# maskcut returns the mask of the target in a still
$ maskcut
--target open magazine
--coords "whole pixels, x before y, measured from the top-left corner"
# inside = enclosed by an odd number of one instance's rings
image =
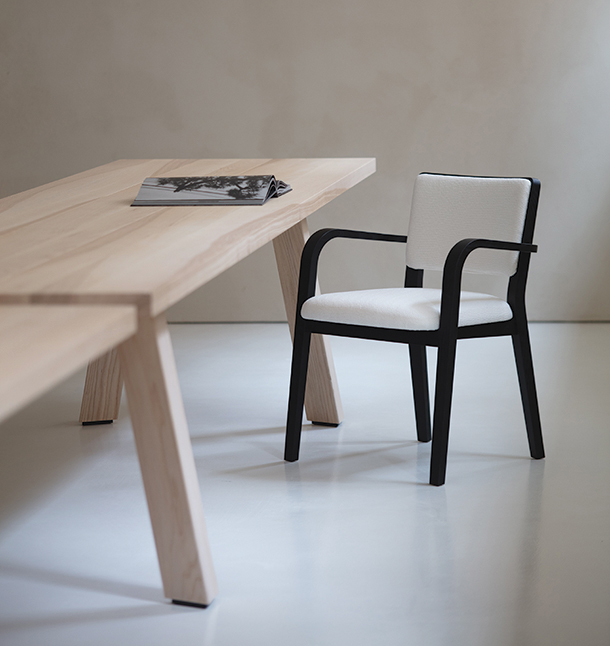
[[[291,186],[277,179],[272,175],[252,175],[248,176],[229,176],[150,178],[145,179],[132,206],[188,206],[211,205],[261,205],[271,198],[281,196],[291,190]]]

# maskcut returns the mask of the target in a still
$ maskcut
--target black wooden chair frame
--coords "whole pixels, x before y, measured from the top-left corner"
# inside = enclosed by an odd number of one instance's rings
[[[540,189],[539,180],[528,178],[531,186],[521,243],[475,238],[462,239],[454,245],[447,256],[443,269],[439,328],[435,330],[408,330],[346,324],[303,319],[301,309],[306,300],[315,295],[319,256],[325,245],[334,238],[349,238],[406,244],[407,236],[340,229],[320,229],[309,238],[302,253],[297,301],[284,460],[292,462],[298,460],[311,333],[387,341],[409,345],[417,435],[419,441],[426,442],[432,440],[430,484],[440,486],[445,480],[456,347],[459,339],[510,335],[512,340],[531,458],[544,459],[544,449],[525,304],[525,291],[531,253],[536,253],[537,247],[532,241]],[[480,248],[519,252],[516,272],[508,279],[507,300],[513,312],[511,320],[458,327],[463,267],[470,253]],[[431,430],[426,345],[438,348],[433,424]],[[406,266],[405,287],[422,287],[424,270]]]

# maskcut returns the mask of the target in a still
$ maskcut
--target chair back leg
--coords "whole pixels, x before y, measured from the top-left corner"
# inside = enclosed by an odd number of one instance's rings
[[[430,485],[442,486],[445,480],[449,433],[450,418],[457,342],[454,338],[441,344],[438,349],[438,353],[434,410],[430,476]]]
[[[311,333],[297,320],[295,327],[289,395],[284,460],[291,462],[298,460],[299,454],[307,374],[311,341]]]
[[[523,408],[531,458],[536,459],[545,458],[539,409],[528,328],[526,320],[517,321],[517,330],[512,336],[513,346]]]
[[[412,383],[416,423],[417,437],[420,442],[429,442],[431,439],[431,425],[429,393],[426,348],[424,345],[414,344],[409,344],[409,349]]]

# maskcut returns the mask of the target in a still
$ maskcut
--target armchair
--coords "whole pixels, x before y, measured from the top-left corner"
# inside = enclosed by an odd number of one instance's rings
[[[525,304],[525,293],[530,257],[538,249],[532,242],[540,188],[540,181],[529,178],[475,177],[421,173],[416,180],[407,236],[337,229],[322,229],[311,236],[303,250],[298,293],[285,446],[285,461],[298,460],[305,389],[311,333],[390,341],[409,345],[417,435],[419,442],[432,441],[430,484],[440,486],[445,482],[454,370],[457,341],[466,338],[509,335],[512,339],[531,458],[544,458],[544,451]],[[404,287],[366,290],[315,295],[318,259],[325,244],[338,237],[406,244],[406,271]],[[508,276],[507,298],[460,290],[464,271]],[[434,411],[431,425],[426,353],[426,346],[436,346],[438,350]],[[424,270],[442,270],[442,289],[431,289],[422,287]]]

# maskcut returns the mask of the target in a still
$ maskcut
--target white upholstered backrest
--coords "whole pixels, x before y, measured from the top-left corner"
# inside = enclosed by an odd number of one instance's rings
[[[448,253],[455,243],[465,238],[481,238],[517,242],[521,241],[531,184],[529,180],[518,178],[491,178],[420,174],[416,180],[413,196],[407,243],[407,266],[417,269],[442,269]],[[470,255],[465,265],[465,271],[506,275],[510,276],[516,271],[518,256],[517,252],[478,249]]]

